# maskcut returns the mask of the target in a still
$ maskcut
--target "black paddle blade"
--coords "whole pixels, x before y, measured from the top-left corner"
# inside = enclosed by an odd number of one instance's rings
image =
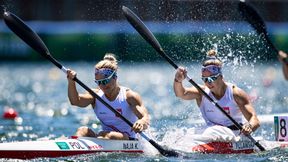
[[[6,11],[3,15],[6,25],[19,37],[30,46],[35,50],[42,55],[46,57],[45,55],[49,54],[49,50],[37,34],[30,28],[18,17],[14,14]]]
[[[153,34],[152,33],[145,25],[138,16],[134,13],[128,8],[124,6],[123,5],[122,10],[126,18],[129,22],[139,33],[150,45],[159,52],[162,52],[163,50],[160,44]]]
[[[171,58],[167,55],[166,55],[160,44],[153,34],[145,25],[139,17],[128,8],[124,6],[122,7],[122,11],[123,11],[125,16],[128,21],[138,32],[155,50],[163,57],[176,69],[179,67],[171,60]]]
[[[271,41],[268,35],[267,28],[263,19],[257,11],[250,5],[244,2],[240,1],[238,5],[238,8],[240,12],[243,16],[250,24],[256,31],[259,35],[263,35],[269,47],[277,54],[278,54],[278,50],[275,46]]]
[[[169,157],[177,157],[184,156],[180,153],[175,151],[176,150],[172,150],[168,149],[170,150],[165,149],[154,141],[153,140],[149,140],[150,143],[164,156]]]
[[[258,13],[252,6],[247,4],[247,3],[240,1],[238,5],[238,6],[240,12],[246,20],[247,21],[251,24],[251,26],[255,29],[258,34],[263,34],[267,35],[267,31],[265,23],[261,16]]]

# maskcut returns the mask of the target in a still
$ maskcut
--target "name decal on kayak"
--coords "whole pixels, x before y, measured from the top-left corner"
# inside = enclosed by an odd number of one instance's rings
[[[130,149],[128,150],[134,149],[138,149],[138,143],[123,143],[123,149]]]
[[[83,148],[79,142],[69,142],[70,146],[74,149],[85,149],[84,146]]]
[[[57,146],[62,150],[69,150],[70,149],[67,143],[65,142],[56,142]]]
[[[237,150],[252,149],[254,148],[255,144],[254,143],[250,141],[244,140],[245,141],[240,141],[233,143],[233,149]]]
[[[103,146],[99,145],[91,145],[93,146],[88,146],[90,150],[99,150],[103,149]]]

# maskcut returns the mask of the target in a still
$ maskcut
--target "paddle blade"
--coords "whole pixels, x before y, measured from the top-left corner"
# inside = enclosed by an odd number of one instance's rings
[[[184,156],[182,155],[178,152],[177,152],[174,150],[169,150],[165,149],[154,141],[153,140],[149,140],[150,143],[164,156],[169,157],[177,157]]]
[[[267,35],[267,31],[265,23],[261,16],[258,13],[253,7],[244,2],[240,1],[238,6],[239,8],[239,10],[243,16],[251,25],[256,31],[259,34],[263,34]]]
[[[143,38],[156,50],[161,53],[163,50],[160,44],[153,34],[152,33],[145,25],[138,16],[134,13],[128,8],[124,6],[123,5],[122,10],[126,18],[130,24],[134,27]]]
[[[14,14],[6,11],[3,15],[6,25],[19,37],[31,47],[36,51],[42,55],[43,55],[46,57],[45,55],[49,54],[49,50],[37,34],[30,28],[18,17]]]
[[[122,10],[125,16],[128,21],[138,32],[158,53],[164,58],[165,58],[176,70],[178,67],[171,59],[168,55],[166,55],[160,44],[153,34],[145,25],[138,16],[134,13],[128,8],[124,6],[123,5]]]
[[[263,19],[260,15],[252,6],[248,4],[243,1],[240,1],[238,5],[238,8],[240,12],[246,20],[246,21],[250,23],[250,24],[256,31],[259,35],[263,35],[268,45],[274,52],[278,54],[278,50],[271,41],[268,35],[267,28]]]

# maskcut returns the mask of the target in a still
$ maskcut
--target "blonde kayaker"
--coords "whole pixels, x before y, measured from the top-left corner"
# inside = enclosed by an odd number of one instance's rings
[[[224,81],[224,78],[222,72],[222,62],[216,56],[216,50],[211,50],[207,52],[207,58],[202,62],[202,78],[204,85],[199,86],[230,115],[234,120],[240,124],[243,124],[243,129],[240,131],[244,134],[249,134],[256,130],[260,125],[260,124],[255,111],[250,101],[249,102],[248,95],[244,91],[235,85]],[[199,107],[202,115],[208,127],[215,126],[222,126],[230,128],[232,130],[237,130],[237,128],[230,119],[226,116],[204,96],[194,87],[184,87],[182,83],[186,76],[187,72],[184,67],[179,67],[176,72],[174,82],[174,91],[176,96],[182,99],[187,100],[196,100],[197,104]],[[243,123],[242,118],[243,114],[247,121],[248,122]]]
[[[75,71],[69,69],[67,72],[68,84],[68,96],[71,104],[77,106],[82,107],[86,107],[92,105],[94,111],[98,119],[101,121],[102,131],[95,133],[92,129],[85,126],[79,128],[76,133],[76,136],[82,136],[95,137],[109,139],[118,139],[123,140],[132,139],[136,138],[136,133],[144,130],[148,128],[150,120],[148,112],[143,103],[141,98],[139,94],[135,92],[128,88],[119,85],[117,72],[118,68],[117,60],[114,54],[109,53],[104,56],[104,59],[95,65],[95,81],[98,87],[92,90],[98,95],[132,123],[134,123],[132,128],[125,122],[91,95],[88,92],[84,94],[79,94],[76,88],[75,83],[73,79],[76,75]]]

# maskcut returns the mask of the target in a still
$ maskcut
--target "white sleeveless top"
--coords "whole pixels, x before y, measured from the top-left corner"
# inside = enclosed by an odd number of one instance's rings
[[[204,96],[202,96],[202,100],[200,104],[200,110],[205,121],[208,127],[209,126],[218,125],[227,126],[234,125],[232,121],[225,115],[215,106]],[[205,92],[215,101],[238,123],[242,123],[242,113],[234,99],[233,94],[233,90],[232,88],[233,84],[229,83],[227,83],[227,87],[224,96],[219,100],[216,99],[213,95],[209,88],[205,87]]]
[[[128,135],[130,137],[135,138],[135,132],[131,130],[131,127],[113,112],[99,101],[95,98],[95,107],[93,108],[96,115],[99,120],[100,120],[102,128],[105,131],[114,131],[124,133]],[[114,101],[109,101],[104,94],[105,93],[101,90],[100,90],[96,93],[106,102],[125,117],[127,119],[132,123],[134,123],[138,118],[133,112],[126,100],[126,90],[129,88],[124,87],[120,87],[120,90],[118,95]]]

